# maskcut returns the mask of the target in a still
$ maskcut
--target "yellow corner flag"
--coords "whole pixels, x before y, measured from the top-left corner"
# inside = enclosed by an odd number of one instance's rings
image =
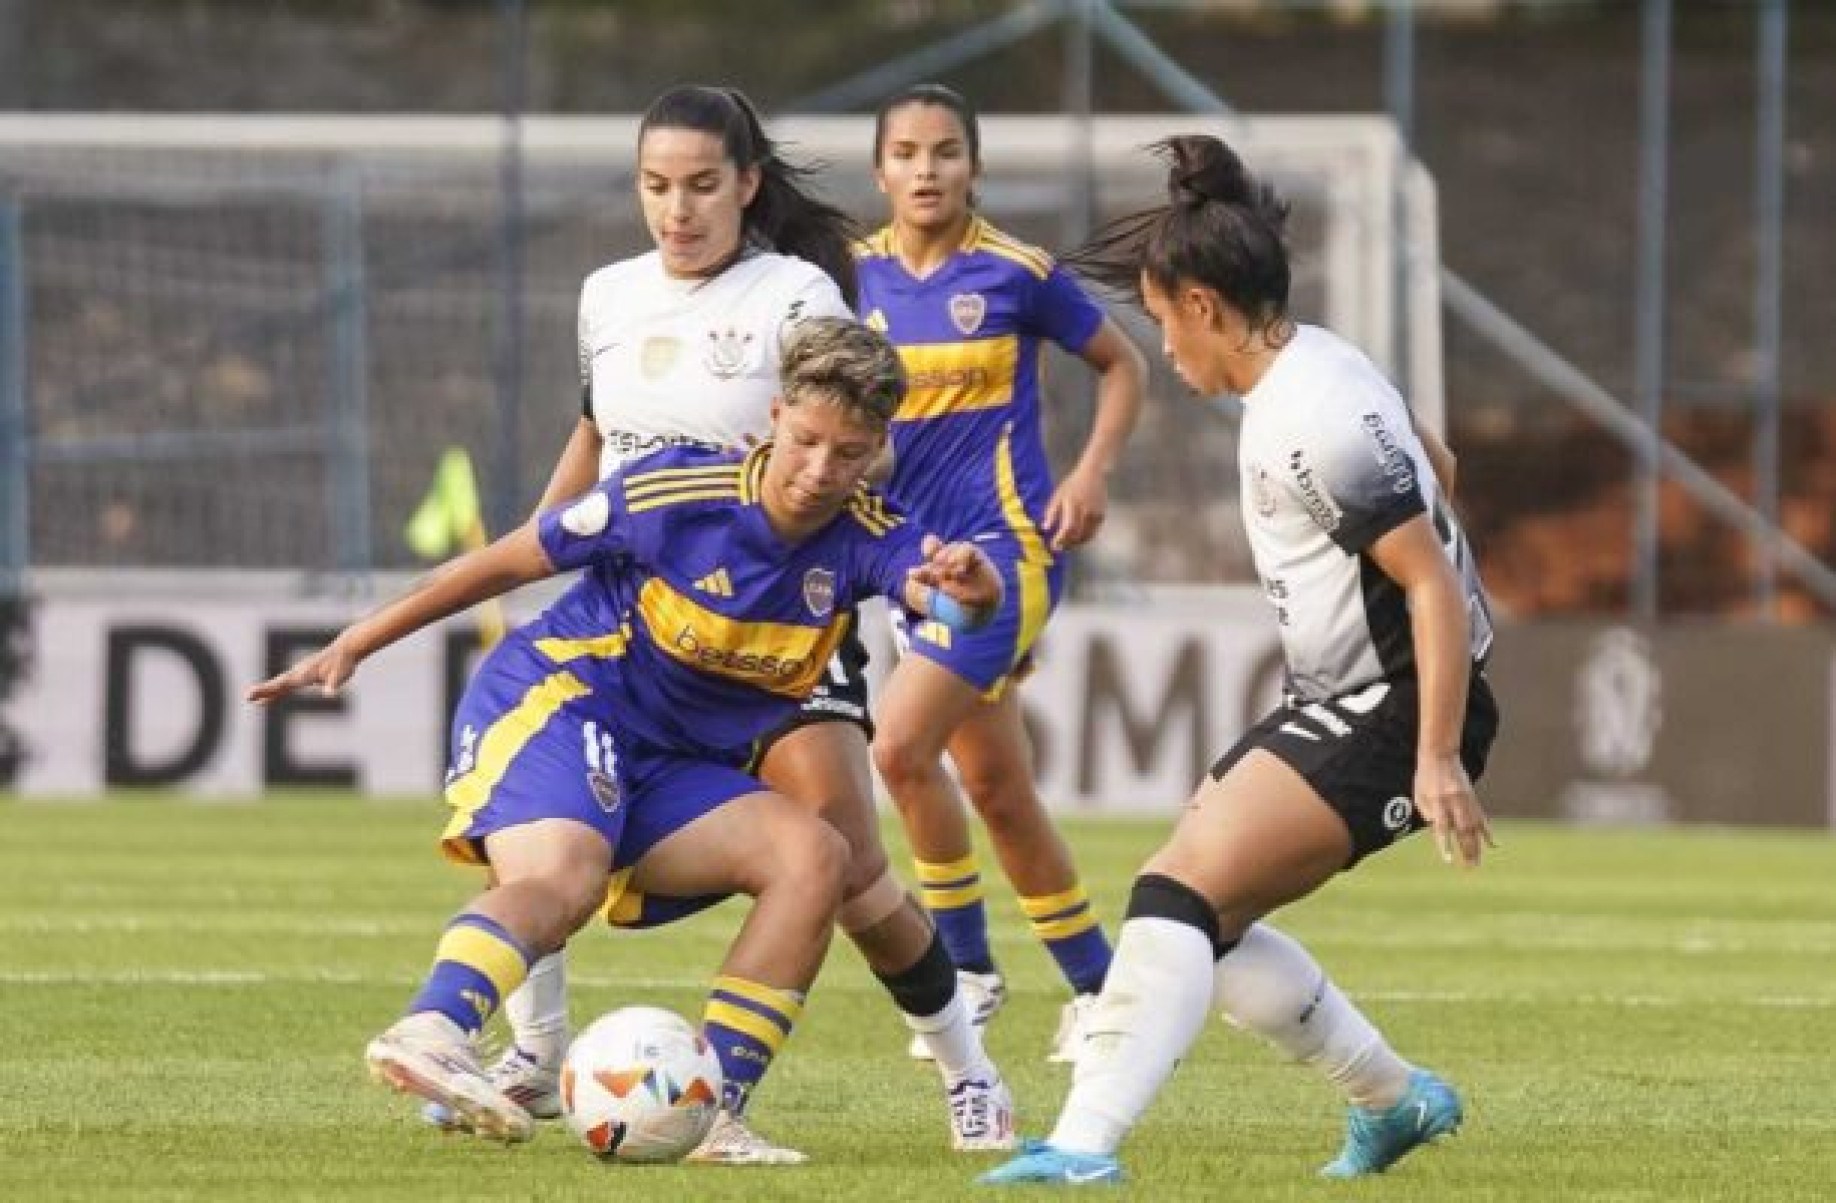
[[[475,478],[469,455],[464,448],[453,446],[443,453],[428,491],[407,524],[403,534],[408,545],[422,559],[439,560],[450,556],[456,547],[472,548],[483,546],[486,541]]]
[[[405,543],[422,559],[443,560],[453,554],[455,549],[472,550],[485,546],[488,541],[483,521],[475,476],[469,455],[463,447],[451,446],[442,454],[431,486],[404,528]],[[494,599],[479,608],[480,637],[486,647],[494,646],[504,635],[506,624],[501,603]]]

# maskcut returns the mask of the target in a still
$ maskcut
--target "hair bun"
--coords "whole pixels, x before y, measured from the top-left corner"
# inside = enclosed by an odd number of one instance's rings
[[[1255,197],[1254,186],[1242,161],[1222,140],[1209,135],[1182,135],[1164,140],[1158,148],[1169,165],[1169,197],[1176,206],[1193,207],[1209,202],[1239,204],[1250,203]]]

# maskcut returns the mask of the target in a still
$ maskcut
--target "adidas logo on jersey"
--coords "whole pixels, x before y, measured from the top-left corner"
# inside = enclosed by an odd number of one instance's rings
[[[722,567],[694,582],[694,587],[699,591],[718,597],[729,598],[733,596],[733,590],[726,569]]]

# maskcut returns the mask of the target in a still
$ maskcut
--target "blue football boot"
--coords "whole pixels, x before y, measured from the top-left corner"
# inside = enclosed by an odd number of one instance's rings
[[[1124,1183],[1125,1177],[1118,1159],[1114,1155],[1076,1153],[1057,1149],[1042,1141],[1030,1140],[1023,1143],[1021,1155],[977,1178],[978,1185],[998,1186],[1011,1185],[1112,1186]]]
[[[1356,1106],[1349,1109],[1346,1141],[1338,1156],[1319,1171],[1325,1177],[1340,1180],[1381,1173],[1415,1148],[1458,1130],[1464,1116],[1460,1098],[1446,1082],[1425,1070],[1412,1072],[1406,1092],[1394,1106],[1380,1111]]]

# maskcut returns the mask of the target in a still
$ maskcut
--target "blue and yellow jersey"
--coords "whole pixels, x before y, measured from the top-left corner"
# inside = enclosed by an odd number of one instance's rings
[[[835,521],[798,544],[785,543],[773,532],[759,501],[767,446],[746,453],[673,447],[633,462],[575,501],[541,515],[538,536],[557,569],[587,569],[573,588],[515,636],[608,704],[607,722],[658,747],[742,760],[754,740],[785,720],[812,691],[849,626],[853,606],[871,595],[899,597],[909,571],[923,560],[920,531],[870,489],[861,489]]]
[[[891,428],[896,464],[886,492],[927,529],[949,540],[1001,534],[1013,540],[1029,559],[1052,560],[1038,529],[1054,485],[1043,445],[1040,405],[1042,356],[1046,340],[1079,353],[1102,326],[1103,314],[1076,283],[1043,252],[1012,239],[981,218],[973,218],[959,249],[936,271],[920,281],[898,259],[890,226],[857,245],[862,321],[887,335],[899,349],[909,377],[909,389]]]

